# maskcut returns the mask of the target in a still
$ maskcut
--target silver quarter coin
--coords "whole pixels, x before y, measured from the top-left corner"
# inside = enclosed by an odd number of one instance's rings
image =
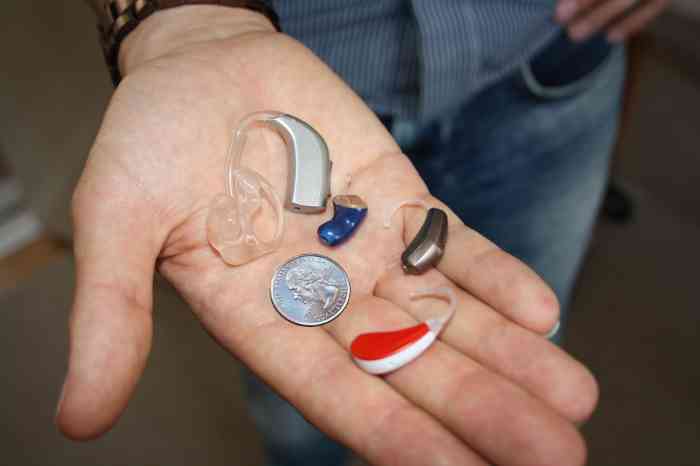
[[[350,297],[351,289],[347,273],[339,264],[327,257],[317,254],[304,254],[291,259],[277,269],[272,278],[270,292],[272,304],[283,317],[295,324],[306,326],[318,326],[326,324],[339,316],[347,306]]]

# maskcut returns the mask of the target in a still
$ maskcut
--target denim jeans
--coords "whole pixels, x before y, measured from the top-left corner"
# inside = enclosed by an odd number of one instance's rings
[[[562,304],[562,330],[565,326],[568,303],[577,273],[582,261],[607,181],[609,158],[615,140],[625,73],[624,50],[620,47],[612,48],[597,38],[582,47],[573,45],[562,35],[558,40],[506,79],[485,90],[454,113],[426,124],[383,117],[385,123],[426,182],[431,192],[454,210],[465,223],[529,265],[553,288]],[[251,413],[262,433],[271,464],[279,466],[334,466],[343,464],[349,454],[346,449],[330,440],[303,419],[299,413],[258,380],[248,376]]]

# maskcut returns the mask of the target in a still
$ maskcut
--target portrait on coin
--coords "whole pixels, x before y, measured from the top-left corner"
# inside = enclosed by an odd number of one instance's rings
[[[333,313],[334,307],[340,293],[339,286],[331,276],[333,271],[330,267],[310,263],[302,266],[298,266],[288,271],[285,278],[287,286],[292,292],[294,299],[301,302],[307,306],[305,314],[305,318],[312,319],[324,319],[329,317]]]

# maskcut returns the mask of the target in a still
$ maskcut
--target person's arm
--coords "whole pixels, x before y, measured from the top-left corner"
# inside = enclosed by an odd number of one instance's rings
[[[558,306],[552,291],[529,269],[449,214],[450,231],[444,256],[438,267],[421,276],[408,276],[392,265],[421,226],[424,214],[407,208],[390,230],[383,227],[384,213],[401,200],[419,198],[450,211],[429,193],[413,167],[369,108],[324,64],[302,44],[274,30],[265,17],[247,10],[208,6],[188,6],[159,12],[146,19],[123,43],[120,59],[123,80],[114,94],[74,196],[75,250],[77,266],[77,287],[71,317],[71,347],[69,368],[55,422],[66,435],[77,440],[95,438],[110,428],[125,408],[146,363],[151,339],[152,280],[156,268],[180,291],[211,336],[300,410],[312,423],[374,464],[544,465],[581,465],[586,451],[575,424],[587,419],[596,404],[597,387],[589,371],[543,337],[558,320]],[[369,214],[358,233],[339,249],[328,250],[319,245],[315,232],[326,216],[286,214],[287,232],[280,250],[241,267],[228,267],[206,241],[206,219],[211,198],[224,191],[224,166],[232,128],[245,115],[262,109],[292,113],[313,125],[326,138],[333,161],[331,191],[359,193],[369,204]],[[275,268],[294,255],[317,251],[331,256],[347,269],[353,289],[349,307],[340,318],[321,328],[303,328],[279,318],[269,301],[269,280]],[[383,378],[366,374],[351,361],[347,346],[357,334],[411,325],[423,317],[407,297],[412,289],[450,285],[458,297],[458,310],[437,344],[409,365]],[[276,157],[252,140],[245,161],[283,191],[285,172]]]

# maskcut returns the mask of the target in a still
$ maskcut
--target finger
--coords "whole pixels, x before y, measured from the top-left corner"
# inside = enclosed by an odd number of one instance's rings
[[[671,0],[654,0],[640,8],[632,14],[613,26],[608,33],[608,39],[612,42],[620,42],[633,35],[639,32],[662,12],[669,4]]]
[[[370,205],[381,205],[385,208],[370,211],[365,222],[365,228],[376,232],[372,237],[362,236],[352,238],[355,251],[363,251],[371,257],[377,256],[387,263],[399,260],[403,248],[412,241],[425,219],[425,213],[421,208],[403,209],[395,215],[391,229],[384,229],[386,214],[402,201],[423,198],[428,204],[439,207],[448,213],[449,232],[445,252],[437,267],[455,282],[497,310],[520,324],[537,332],[545,333],[552,329],[559,317],[559,308],[556,296],[546,284],[527,266],[502,250],[482,236],[470,229],[443,203],[432,197],[425,197],[424,186],[407,186],[405,178],[391,174],[409,173],[413,169],[405,156],[398,154],[386,154],[365,170],[387,174],[379,184],[372,178],[364,179],[361,173],[354,175],[352,189],[362,193]],[[392,236],[398,231],[403,231],[403,241]],[[377,271],[369,270],[368,275],[382,275]],[[385,192],[393,192],[392,199],[387,199]]]
[[[380,379],[367,375],[354,365],[346,352],[322,328],[305,328],[288,323],[271,308],[267,289],[251,290],[243,297],[241,292],[230,287],[240,276],[240,270],[211,267],[202,273],[200,282],[189,280],[191,289],[185,288],[184,297],[191,296],[195,288],[209,288],[207,295],[215,297],[205,302],[192,303],[200,320],[218,341],[286,399],[299,409],[305,418],[331,437],[348,446],[372,464],[420,466],[428,464],[483,465],[483,461],[433,418],[413,405]],[[272,276],[274,263],[266,261],[257,261],[246,266],[245,275]],[[180,272],[174,263],[166,263],[161,270],[176,281]],[[352,304],[341,318],[352,315],[356,304]]]
[[[597,384],[587,369],[541,335],[529,331],[507,319],[486,305],[461,290],[455,290],[458,303],[457,311],[449,324],[442,333],[442,340],[486,368],[503,376],[546,403],[571,421],[582,422],[590,416],[597,401]],[[397,268],[394,273],[385,276],[375,289],[376,295],[391,301],[409,312],[415,319],[422,321],[439,315],[445,304],[439,300],[429,299],[411,302],[410,294],[418,289],[433,289],[452,285],[442,274],[434,269],[419,277],[405,275]]]
[[[445,205],[434,198],[429,198],[429,204],[439,207],[447,212],[449,229],[444,254],[437,267],[447,277],[488,305],[512,320],[538,333],[547,333],[555,324],[559,317],[559,307],[557,299],[552,290],[528,267],[520,261],[502,250],[481,235],[465,226],[459,218]],[[426,215],[414,209],[405,209],[405,237],[406,245],[417,234]]]
[[[609,0],[559,0],[556,7],[555,13],[555,17],[558,22],[563,25],[570,23],[574,18],[590,9],[593,5],[600,4]]]
[[[583,41],[589,38],[617,18],[635,6],[638,0],[608,0],[603,2],[596,4],[588,11],[579,16],[569,25],[568,30],[570,38],[575,41]]]
[[[492,464],[525,465],[530,466],[543,464],[574,465],[582,464],[585,455],[582,439],[570,423],[520,388],[488,370],[442,342],[437,342],[413,362],[386,376],[385,380],[400,393],[415,404],[430,413]],[[391,302],[377,298],[370,298],[356,304],[352,311],[352,318],[336,320],[326,327],[347,349],[357,335],[368,332],[393,330],[415,325],[416,320]]]
[[[151,341],[151,307],[154,264],[159,248],[157,242],[153,241],[149,227],[152,218],[139,210],[134,204],[117,198],[111,199],[88,187],[75,197],[74,208],[76,273],[77,282],[70,322],[70,351],[68,369],[56,415],[56,424],[65,435],[74,439],[89,439],[100,435],[112,426],[124,409],[144,368]]]

